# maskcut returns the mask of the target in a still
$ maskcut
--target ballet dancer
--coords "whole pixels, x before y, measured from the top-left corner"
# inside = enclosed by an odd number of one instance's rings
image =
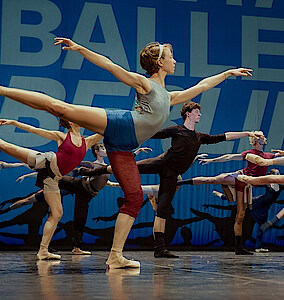
[[[179,184],[190,184],[194,185],[205,184],[219,184],[228,186],[234,189],[233,193],[225,194],[230,201],[237,201],[237,213],[234,226],[235,240],[235,255],[252,255],[253,253],[246,250],[243,245],[242,240],[242,226],[247,206],[247,202],[249,202],[250,194],[249,196],[250,186],[246,187],[246,185],[235,178],[236,172],[226,173],[211,177],[197,177],[186,180]],[[224,162],[234,160],[246,160],[246,156],[250,153],[256,154],[263,157],[270,158],[276,157],[274,153],[263,152],[263,147],[267,144],[267,140],[262,131],[254,131],[256,137],[249,137],[249,141],[253,148],[238,154],[227,154],[211,159],[205,158],[200,160],[201,163],[206,164],[213,162]],[[254,176],[261,176],[266,174],[268,167],[261,167],[250,162],[247,162],[247,167],[237,172]]]
[[[262,242],[263,230],[261,230],[261,225],[267,222],[268,212],[272,204],[276,202],[281,192],[284,188],[284,185],[277,184],[275,183],[271,183],[273,184],[263,185],[265,189],[265,194],[258,196],[252,198],[252,206],[248,207],[248,211],[256,223],[256,237],[255,252],[266,252],[270,250],[262,247]],[[213,191],[214,195],[219,197],[223,200],[228,200],[224,194],[217,191]],[[280,175],[279,169],[271,169],[269,172],[270,175]]]
[[[250,176],[242,175],[238,175],[237,179],[247,184],[255,185],[272,184],[280,184],[284,185],[284,175],[270,175],[262,176],[255,178]],[[261,230],[264,231],[275,224],[279,222],[284,216],[284,208],[278,212],[274,217],[263,224],[260,227]]]
[[[140,52],[140,63],[142,67],[150,77],[149,79],[142,75],[127,71],[104,56],[94,52],[66,38],[59,37],[55,39],[55,45],[64,45],[61,49],[76,51],[92,63],[112,73],[117,79],[136,90],[137,96],[136,102],[138,109],[134,111],[120,110],[111,110],[95,107],[88,107],[80,105],[74,105],[58,100],[46,95],[12,88],[0,87],[0,95],[7,97],[36,109],[47,111],[54,115],[73,122],[94,132],[104,135],[104,143],[108,153],[108,157],[114,173],[124,192],[126,200],[120,211],[116,223],[112,248],[106,263],[107,268],[140,267],[140,262],[129,260],[123,257],[122,252],[128,234],[143,202],[143,195],[139,173],[132,151],[160,130],[163,124],[167,120],[170,110],[170,105],[180,104],[190,100],[201,93],[210,89],[222,82],[230,76],[252,76],[251,69],[244,68],[232,69],[204,79],[194,86],[185,90],[169,92],[165,89],[165,77],[169,74],[173,74],[176,62],[173,57],[172,45],[168,44],[150,43]]]
[[[34,127],[14,120],[0,119],[0,126],[8,125],[12,125],[21,129],[38,135],[45,138],[56,141],[58,146],[57,152],[47,152],[43,153],[30,149],[14,145],[5,141],[0,138],[0,150],[9,155],[29,165],[30,168],[38,171],[38,173],[36,185],[43,189],[44,197],[50,208],[50,212],[49,217],[44,226],[41,244],[37,255],[37,259],[61,259],[60,255],[55,254],[48,252],[48,247],[58,223],[62,216],[63,212],[60,193],[58,185],[58,181],[66,174],[73,170],[82,160],[86,153],[87,149],[100,140],[102,136],[98,134],[90,136],[85,139],[80,135],[80,126],[72,122],[60,120],[60,125],[68,129],[68,134],[58,131],[52,131]]]
[[[200,133],[195,131],[195,125],[200,122],[201,112],[201,108],[200,104],[193,102],[183,104],[181,111],[181,115],[184,121],[183,126],[175,126],[164,129],[154,135],[151,139],[157,139],[172,138],[172,147],[166,152],[157,157],[147,159],[137,162],[137,164],[140,174],[159,174],[160,178],[160,185],[158,197],[156,215],[154,223],[154,257],[176,258],[177,256],[166,249],[165,242],[165,236],[166,220],[170,217],[171,207],[171,202],[176,192],[178,175],[187,171],[194,162],[196,158],[199,149],[202,144],[212,144],[248,136],[253,137],[257,136],[251,132],[228,132],[218,135],[211,135]],[[111,172],[111,166],[106,166],[94,171],[94,175],[98,171],[102,172],[104,171]]]

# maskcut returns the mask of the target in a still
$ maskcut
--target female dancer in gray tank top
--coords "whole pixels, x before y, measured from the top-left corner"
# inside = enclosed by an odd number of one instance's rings
[[[179,104],[188,101],[205,91],[216,86],[230,76],[251,76],[251,69],[242,68],[229,70],[202,80],[194,86],[182,91],[168,92],[165,88],[165,76],[174,73],[176,62],[173,57],[172,45],[168,44],[160,44],[156,42],[147,45],[140,53],[140,63],[142,67],[150,77],[149,79],[144,76],[124,69],[107,58],[84,47],[67,38],[55,38],[55,45],[65,44],[62,49],[76,51],[94,64],[110,72],[123,83],[134,88],[137,94],[137,111],[117,110],[111,110],[95,107],[88,107],[80,105],[74,105],[58,100],[46,95],[12,88],[0,87],[0,94],[36,109],[45,110],[56,116],[76,123],[90,130],[104,135],[104,141],[113,172],[124,192],[126,201],[121,209],[116,222],[112,248],[106,264],[108,268],[135,267],[141,267],[139,262],[126,259],[122,255],[122,250],[129,232],[143,202],[143,195],[139,173],[131,150],[135,148],[159,131],[169,115],[169,106]]]

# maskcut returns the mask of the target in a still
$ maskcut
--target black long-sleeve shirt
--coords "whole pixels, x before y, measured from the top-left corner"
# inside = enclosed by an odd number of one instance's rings
[[[225,134],[215,135],[210,135],[202,133],[197,132],[194,130],[190,130],[183,125],[181,126],[175,126],[166,128],[156,133],[151,139],[160,139],[171,138],[171,146],[169,150],[163,154],[165,161],[169,167],[175,170],[180,174],[186,172],[194,160],[202,144],[213,144],[221,142],[226,140]]]

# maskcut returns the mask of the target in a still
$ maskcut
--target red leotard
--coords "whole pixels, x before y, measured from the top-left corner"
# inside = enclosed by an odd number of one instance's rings
[[[81,136],[82,142],[82,143],[80,147],[78,147],[72,143],[70,132],[68,132],[66,137],[62,144],[58,147],[58,150],[56,154],[57,158],[57,164],[60,171],[61,175],[65,175],[70,172],[76,167],[79,165],[79,164],[83,159],[86,153],[86,146],[85,139]]]
[[[268,166],[259,166],[255,164],[248,161],[245,169],[243,169],[243,173],[246,175],[251,176],[262,176],[266,175],[268,168]],[[245,161],[246,154],[251,153],[260,156],[266,159],[270,159],[275,157],[275,154],[267,152],[260,151],[255,149],[251,149],[241,153],[242,156]]]

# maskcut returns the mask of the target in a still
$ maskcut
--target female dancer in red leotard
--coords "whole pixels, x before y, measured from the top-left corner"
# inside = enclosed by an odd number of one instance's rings
[[[38,135],[51,140],[55,140],[58,145],[58,150],[56,153],[52,152],[47,152],[43,153],[30,149],[14,145],[5,141],[0,138],[0,150],[29,165],[29,167],[38,171],[37,185],[43,189],[45,199],[50,208],[50,215],[44,226],[42,239],[39,250],[37,254],[37,259],[61,259],[60,255],[53,254],[48,252],[48,247],[58,223],[62,216],[63,212],[60,193],[58,186],[58,181],[65,175],[74,169],[82,160],[86,154],[86,150],[100,140],[102,136],[98,134],[90,136],[85,139],[80,135],[80,126],[71,122],[61,120],[61,125],[69,130],[67,134],[59,131],[51,131],[35,127],[12,120],[1,119],[0,126],[5,125],[13,125],[21,129]]]

